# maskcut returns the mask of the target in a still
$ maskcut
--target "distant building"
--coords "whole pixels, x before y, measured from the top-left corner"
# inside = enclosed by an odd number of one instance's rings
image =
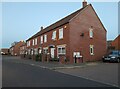
[[[9,53],[9,49],[7,48],[2,48],[1,50],[1,54],[4,55],[8,55]]]
[[[109,51],[114,50],[114,47],[112,45],[113,40],[109,40],[108,42],[107,40],[107,50]]]
[[[11,43],[11,47],[17,44],[19,42],[14,41],[16,42]]]
[[[25,57],[27,54],[26,47],[26,43],[24,43],[24,44],[20,46],[20,55],[22,58],[26,58]]]
[[[22,41],[16,43],[10,47],[10,54],[12,55],[19,56],[20,54],[20,46],[21,46],[26,42]]]
[[[120,35],[118,35],[111,44],[115,51],[116,50],[120,50]]]

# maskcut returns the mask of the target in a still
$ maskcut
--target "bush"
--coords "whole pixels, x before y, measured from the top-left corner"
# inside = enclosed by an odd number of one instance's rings
[[[42,54],[38,54],[35,56],[35,60],[38,61],[42,61]]]
[[[51,59],[53,60],[51,61],[58,61],[60,60],[56,57]]]
[[[69,58],[68,60],[66,57],[65,62],[69,62]]]
[[[42,61],[42,54],[39,54],[39,61]]]
[[[39,61],[39,55],[36,55],[35,58],[36,61]]]

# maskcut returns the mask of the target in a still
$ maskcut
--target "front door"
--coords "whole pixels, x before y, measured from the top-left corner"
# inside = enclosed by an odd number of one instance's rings
[[[54,49],[56,48],[51,48],[51,58],[54,58]]]

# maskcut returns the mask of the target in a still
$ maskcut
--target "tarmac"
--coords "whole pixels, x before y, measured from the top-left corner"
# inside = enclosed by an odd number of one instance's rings
[[[66,64],[62,64],[59,62],[44,62],[36,61],[31,59],[21,58],[17,56],[4,56],[5,58],[9,57],[10,61],[20,63],[28,64],[34,66],[38,66],[42,68],[45,68],[53,70],[61,69],[65,69],[78,68],[82,68],[88,66],[94,66],[98,64],[99,63],[101,62],[92,62],[80,63]]]

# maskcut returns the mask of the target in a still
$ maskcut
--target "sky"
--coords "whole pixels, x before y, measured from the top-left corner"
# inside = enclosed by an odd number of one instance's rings
[[[80,2],[2,2],[2,31],[0,31],[0,35],[2,35],[2,48],[8,48],[12,45],[10,44],[15,41],[26,40],[32,36],[39,31],[40,31],[40,27],[43,26],[44,28],[59,20],[68,15],[74,12],[82,7],[82,3]],[[87,2],[92,4],[94,8],[101,20],[105,27],[107,31],[107,40],[111,40],[115,39],[118,34],[118,3],[116,2]],[[1,8],[1,3],[0,6]],[[0,14],[1,16],[1,11]]]

